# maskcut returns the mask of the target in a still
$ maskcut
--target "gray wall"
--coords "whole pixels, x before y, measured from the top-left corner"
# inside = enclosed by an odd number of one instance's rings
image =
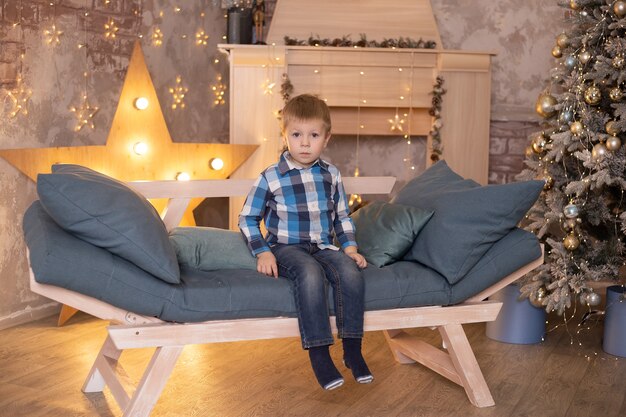
[[[153,0],[135,1],[113,0],[108,7],[102,2],[71,0],[58,1],[55,7],[46,2],[23,0],[0,1],[0,141],[2,148],[96,145],[104,144],[117,102],[133,42],[137,33],[148,36],[156,24],[164,34],[164,44],[157,49],[144,37],[144,53],[174,141],[193,142],[228,142],[228,106],[213,107],[209,88],[217,73],[222,73],[227,83],[228,67],[227,58],[216,50],[227,28],[219,1],[203,0],[192,1]],[[471,2],[458,0],[432,0],[444,47],[450,49],[486,50],[495,52],[492,96],[493,118],[499,136],[492,139],[492,156],[499,171],[493,171],[489,181],[498,182],[508,181],[521,162],[525,134],[533,124],[532,106],[552,63],[550,52],[563,13],[554,1],[476,0]],[[50,313],[56,306],[30,292],[21,223],[23,212],[36,197],[34,184],[9,164],[0,158],[0,329]],[[360,175],[395,175],[404,180],[423,169],[424,143],[416,140],[411,152],[418,168],[413,172],[407,171],[401,162],[407,147],[401,138],[361,138],[360,143]],[[90,98],[100,109],[94,119],[96,128],[73,132],[74,118],[67,108],[75,103],[84,86],[82,74],[86,69],[89,74],[88,91]],[[12,87],[17,73],[21,73],[33,92],[28,117],[9,118],[10,103],[4,92]],[[331,146],[332,158],[349,176],[354,170],[355,138],[334,138]],[[190,89],[186,97],[187,110],[175,112],[168,108],[170,96],[167,90],[179,73]],[[53,21],[63,32],[60,45],[53,48],[43,43],[43,32]],[[115,40],[103,39],[103,26],[109,16],[115,18],[120,28]],[[210,37],[208,46],[201,48],[194,45],[195,32],[201,26]],[[76,46],[86,38],[89,46],[88,58]],[[19,4],[23,5],[22,26],[12,27],[19,17]],[[89,7],[85,35],[84,6]],[[269,16],[275,1],[267,1]],[[22,62],[18,59],[20,50],[26,51]],[[174,5],[183,6],[180,13],[174,11]]]

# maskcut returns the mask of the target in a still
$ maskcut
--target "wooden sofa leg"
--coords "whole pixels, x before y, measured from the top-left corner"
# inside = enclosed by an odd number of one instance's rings
[[[147,417],[156,403],[162,391],[166,384],[178,358],[183,350],[184,346],[167,346],[157,348],[149,363],[135,392],[127,407],[124,408],[123,417]]]
[[[495,405],[495,403],[464,331],[462,325],[458,324],[447,324],[449,325],[440,326],[439,329],[448,352],[457,372],[459,378],[468,396],[471,403],[478,407],[486,407]]]
[[[100,370],[103,368],[99,366],[104,362],[110,363],[113,362],[117,362],[122,352],[121,350],[117,349],[109,336],[108,335],[105,341],[95,360],[82,388],[82,391],[87,393],[96,392],[102,392],[106,384],[105,378],[103,374],[107,370]]]
[[[417,362],[401,352],[399,347],[393,338],[407,333],[401,330],[384,330],[383,332],[393,356],[395,360],[399,363],[404,364],[409,364]]]
[[[102,392],[105,386],[109,387],[111,393],[122,410],[124,417],[147,417],[156,403],[169,377],[184,346],[175,346],[157,347],[138,385],[131,397],[127,394],[134,385],[118,361],[122,351],[115,346],[111,338],[108,335],[93,365],[83,386],[82,391],[86,393],[97,392]]]

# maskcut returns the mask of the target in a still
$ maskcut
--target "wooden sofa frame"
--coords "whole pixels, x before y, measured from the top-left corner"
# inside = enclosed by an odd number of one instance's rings
[[[156,403],[185,345],[193,344],[295,337],[300,336],[296,318],[271,318],[224,320],[182,324],[176,324],[133,313],[70,290],[36,282],[31,269],[30,274],[30,288],[34,292],[112,323],[107,329],[108,335],[82,387],[83,392],[102,392],[107,385],[126,417],[148,416]],[[437,306],[371,311],[365,312],[365,331],[383,331],[395,360],[402,364],[418,362],[463,387],[471,403],[478,407],[494,406],[494,401],[463,329],[462,324],[494,321],[503,303],[485,300],[491,295],[543,263],[542,256],[462,303],[447,307]],[[178,225],[191,199],[195,197],[226,197],[246,195],[252,184],[252,180],[195,180],[187,182],[167,181],[133,182],[128,185],[149,198],[170,198],[162,217],[168,230]],[[132,348],[157,348],[135,388],[118,362],[123,351]],[[391,177],[344,178],[347,193],[388,194],[396,180]],[[403,329],[422,327],[436,328],[440,332],[444,346],[443,351],[408,334]],[[335,333],[334,318],[330,319]]]

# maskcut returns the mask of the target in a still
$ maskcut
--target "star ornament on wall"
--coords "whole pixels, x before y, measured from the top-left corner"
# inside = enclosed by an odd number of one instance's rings
[[[18,76],[16,85],[15,89],[8,91],[8,96],[12,105],[12,108],[9,113],[10,117],[14,118],[20,114],[24,116],[28,115],[28,103],[32,95],[32,91],[24,85],[22,77]]]
[[[89,103],[87,95],[83,93],[81,103],[79,107],[74,106],[70,107],[70,111],[74,113],[77,119],[77,123],[74,129],[75,131],[79,131],[85,126],[87,126],[94,130],[95,126],[93,119],[94,115],[99,111],[99,107],[93,106]]]
[[[56,163],[68,163],[82,165],[123,181],[152,180],[173,180],[181,173],[187,173],[190,179],[221,179],[226,178],[251,156],[258,146],[205,143],[176,143],[172,142],[145,60],[140,44],[136,41],[106,144],[101,146],[60,147],[0,150],[0,155],[35,182],[38,173],[49,173],[52,165]],[[191,204],[183,224],[194,224],[191,210],[202,201],[198,199]],[[220,170],[210,167],[210,161],[217,157],[224,162]],[[157,208],[164,206],[164,202],[154,202]]]
[[[403,125],[405,122],[405,120],[400,118],[399,113],[398,115],[397,111],[393,119],[388,119],[389,124],[390,122],[390,127],[391,131],[397,131],[402,132],[403,130]]]

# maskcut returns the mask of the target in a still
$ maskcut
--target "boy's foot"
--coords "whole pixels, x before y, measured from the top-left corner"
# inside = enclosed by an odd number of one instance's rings
[[[324,346],[314,347],[309,349],[309,356],[313,370],[318,381],[324,390],[332,390],[341,386],[344,382],[344,380],[332,361],[329,351],[329,345]]]
[[[362,338],[343,338],[344,356],[344,363],[347,368],[351,370],[354,377],[357,382],[362,384],[371,383],[374,378],[363,358],[361,351]]]

